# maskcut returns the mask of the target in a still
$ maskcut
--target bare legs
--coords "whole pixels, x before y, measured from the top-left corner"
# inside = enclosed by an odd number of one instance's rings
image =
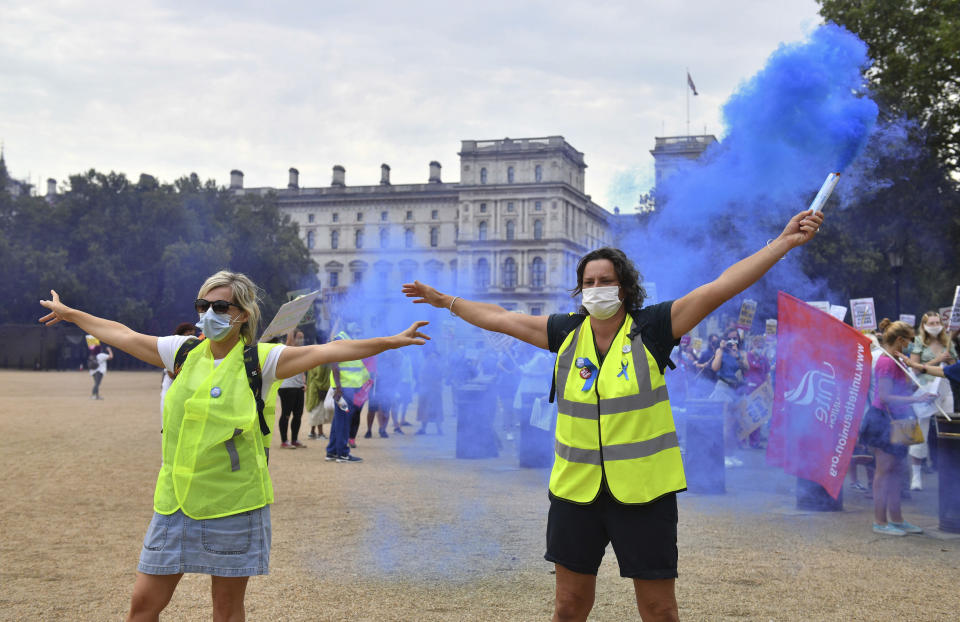
[[[574,572],[556,563],[556,596],[553,622],[585,622],[594,604],[596,581],[596,576]],[[675,579],[655,580],[645,580],[633,579],[638,611],[643,622],[675,622],[679,620],[675,591]]]
[[[151,575],[138,572],[133,591],[127,622],[157,622],[160,614],[169,602],[183,574],[167,575]],[[213,621],[218,622],[241,622],[245,621],[244,596],[249,577],[225,577],[211,576],[211,592],[213,607]]]
[[[901,459],[896,457],[881,450],[875,450],[876,468],[873,485],[875,518],[875,522],[879,525],[885,525],[888,521],[888,514],[891,522],[902,523],[903,519],[901,513]]]

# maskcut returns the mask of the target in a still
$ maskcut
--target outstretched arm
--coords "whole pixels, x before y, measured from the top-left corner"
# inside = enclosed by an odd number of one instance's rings
[[[811,240],[823,221],[823,213],[804,210],[793,217],[780,235],[766,246],[755,253],[729,267],[715,280],[699,287],[674,302],[671,309],[672,330],[675,338],[681,337],[722,304],[747,288],[758,280],[791,249],[804,244]]]
[[[278,357],[276,377],[281,379],[290,377],[326,363],[363,359],[380,353],[386,350],[412,345],[422,345],[431,338],[418,330],[429,323],[424,321],[417,321],[406,330],[394,336],[365,339],[343,339],[324,344],[305,346],[287,346]],[[334,369],[335,380],[338,380],[338,369]]]
[[[55,291],[51,290],[51,300],[41,300],[40,304],[51,312],[38,320],[48,326],[64,321],[73,323],[106,344],[110,344],[147,363],[160,367],[164,366],[159,354],[157,337],[138,333],[123,324],[111,320],[103,319],[64,305]]]
[[[415,281],[411,284],[403,284],[402,292],[416,304],[426,303],[438,308],[448,309],[469,323],[485,330],[503,333],[544,349],[548,349],[547,326],[547,316],[533,316],[509,311],[497,305],[469,300],[441,293],[428,285]]]

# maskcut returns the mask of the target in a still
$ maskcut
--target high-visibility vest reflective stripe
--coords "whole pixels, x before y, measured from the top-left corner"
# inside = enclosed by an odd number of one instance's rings
[[[163,419],[163,461],[155,489],[154,510],[162,514],[170,514],[180,509],[188,516],[197,520],[226,516],[258,508],[274,501],[274,495],[263,444],[270,440],[261,433],[255,400],[249,385],[243,361],[243,343],[239,342],[215,368],[210,350],[210,341],[206,341],[191,351],[165,397]],[[258,344],[258,353],[261,369],[273,344]],[[277,383],[262,390],[268,397],[275,396]],[[265,409],[265,414],[272,414],[272,409]]]
[[[370,379],[370,375],[362,361],[359,360],[343,361],[338,364],[340,376],[340,386],[344,388],[360,388]],[[347,333],[341,331],[336,335],[335,339],[351,339]],[[330,374],[330,380],[331,386],[335,386],[333,370]]]
[[[550,490],[555,496],[579,503],[589,503],[595,499],[605,478],[611,494],[622,503],[638,504],[650,502],[668,493],[685,489],[686,485],[677,437],[664,378],[655,359],[637,335],[632,341],[627,337],[634,321],[628,315],[612,343],[602,365],[583,379],[580,371],[590,366],[576,363],[588,361],[596,367],[597,359],[589,317],[568,336],[561,346],[555,366],[558,406],[554,465],[550,480]]]

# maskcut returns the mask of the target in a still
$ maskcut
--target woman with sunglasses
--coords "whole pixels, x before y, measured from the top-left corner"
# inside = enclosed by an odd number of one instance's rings
[[[142,550],[127,620],[157,620],[185,572],[210,574],[214,620],[244,620],[244,594],[249,577],[268,573],[271,531],[270,504],[274,501],[255,397],[249,385],[243,357],[244,346],[254,343],[260,316],[255,285],[243,274],[221,271],[205,280],[194,306],[201,317],[197,324],[207,338],[190,351],[165,397],[163,419],[163,461],[155,490],[153,515]],[[257,344],[262,396],[276,395],[274,383],[325,363],[366,358],[387,350],[422,343],[429,338],[418,330],[428,322],[416,322],[402,333],[389,337],[337,341],[322,345],[300,346]],[[185,336],[157,337],[138,333],[120,323],[90,315],[64,305],[52,289],[51,299],[40,302],[50,312],[39,320],[46,325],[70,321],[100,340],[155,366],[173,369],[177,351],[189,339]]]

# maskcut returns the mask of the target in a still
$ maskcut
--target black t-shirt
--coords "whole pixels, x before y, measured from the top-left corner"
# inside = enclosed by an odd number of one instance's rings
[[[661,369],[665,368],[674,347],[679,344],[679,338],[674,338],[672,333],[671,310],[674,301],[670,300],[643,308],[633,314],[641,327],[641,337],[644,344],[654,357]],[[566,336],[588,317],[581,314],[551,314],[548,318],[547,330],[549,350],[554,353],[558,352]]]

